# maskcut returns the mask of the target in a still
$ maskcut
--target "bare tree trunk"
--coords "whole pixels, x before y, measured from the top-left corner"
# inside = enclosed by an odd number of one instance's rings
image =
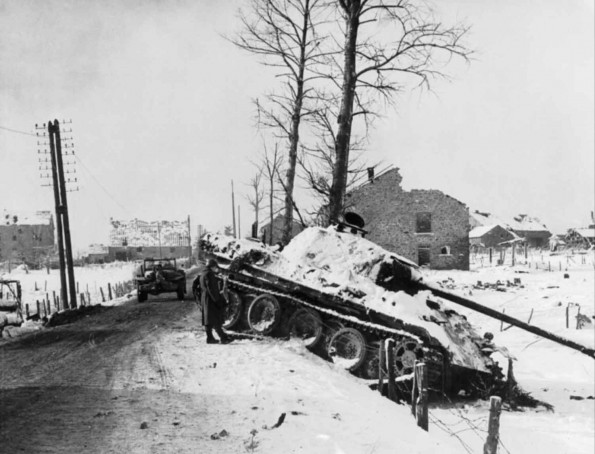
[[[291,240],[293,229],[293,196],[296,171],[297,157],[297,152],[299,141],[299,131],[304,94],[304,73],[306,62],[306,48],[309,18],[310,0],[305,0],[300,49],[300,57],[298,69],[298,76],[296,82],[296,91],[295,102],[292,117],[291,129],[289,138],[290,142],[288,164],[286,173],[285,190],[285,211],[282,235],[282,241],[285,245]]]
[[[269,244],[272,245],[273,243],[273,236],[274,228],[273,224],[274,218],[274,208],[273,204],[274,186],[274,174],[271,174],[270,179],[269,203],[269,219],[270,223]]]
[[[344,64],[341,105],[338,120],[339,125],[336,139],[335,154],[335,162],[329,200],[329,221],[337,221],[343,210],[345,192],[347,181],[353,113],[353,106],[357,79],[356,70],[356,52],[361,0],[352,0],[348,2],[341,2],[346,18],[346,31],[344,57]]]

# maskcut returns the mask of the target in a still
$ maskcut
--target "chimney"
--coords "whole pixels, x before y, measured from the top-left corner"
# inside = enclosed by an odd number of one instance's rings
[[[369,182],[372,183],[374,182],[374,167],[368,167],[367,169]]]

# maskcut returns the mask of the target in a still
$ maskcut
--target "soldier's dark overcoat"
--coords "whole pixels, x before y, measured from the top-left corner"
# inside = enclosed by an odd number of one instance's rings
[[[225,306],[226,302],[219,289],[217,278],[213,272],[207,268],[202,274],[200,278],[202,314],[202,324],[212,326],[220,326],[224,323],[225,317]]]

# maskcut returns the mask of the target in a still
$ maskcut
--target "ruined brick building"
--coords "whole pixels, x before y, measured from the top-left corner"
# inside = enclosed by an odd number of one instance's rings
[[[129,220],[119,220],[111,219],[111,229],[109,238],[108,253],[105,261],[120,261],[141,260],[148,257],[153,258],[162,258],[166,257],[175,258],[189,257],[191,253],[190,225],[189,221],[153,221],[149,222],[137,219]]]
[[[28,213],[3,210],[0,219],[0,262],[9,261],[16,263],[24,263],[35,266],[44,263],[54,250],[54,224],[53,217],[50,211],[40,211]]]
[[[402,179],[398,168],[394,168],[376,177],[371,176],[367,183],[352,191],[346,197],[346,210],[360,214],[366,222],[366,228],[369,232],[367,238],[388,250],[399,254],[421,265],[426,265],[434,269],[469,269],[469,212],[466,205],[438,190],[418,190],[404,191],[401,186]]]

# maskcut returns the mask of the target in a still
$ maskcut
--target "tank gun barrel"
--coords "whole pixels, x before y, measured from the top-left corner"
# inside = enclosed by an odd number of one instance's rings
[[[534,334],[578,351],[590,357],[595,359],[595,349],[587,347],[583,345],[550,332],[533,325],[531,325],[515,318],[482,305],[464,297],[446,291],[432,284],[422,282],[418,282],[417,287],[421,290],[430,290],[434,295],[445,299],[454,303],[496,319],[525,330]]]

